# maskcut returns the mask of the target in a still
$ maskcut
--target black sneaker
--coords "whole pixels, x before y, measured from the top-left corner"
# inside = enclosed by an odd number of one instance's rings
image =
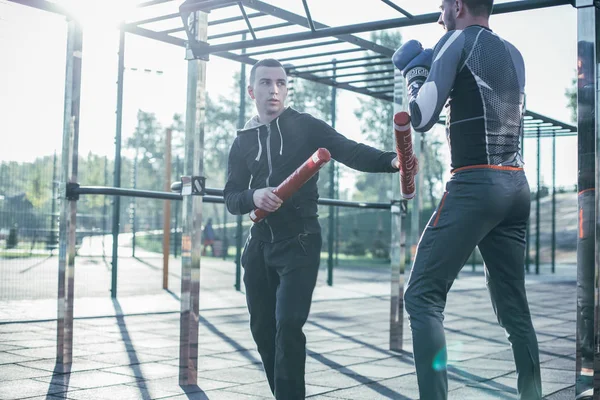
[[[592,400],[594,395],[593,380],[593,376],[579,375],[576,382],[576,395],[575,400]]]

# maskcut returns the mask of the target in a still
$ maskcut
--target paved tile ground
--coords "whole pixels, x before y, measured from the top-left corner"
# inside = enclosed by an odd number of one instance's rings
[[[0,399],[181,399],[252,400],[272,398],[250,335],[244,294],[233,290],[234,270],[232,262],[205,258],[202,265],[201,307],[198,386],[182,388],[178,385],[179,303],[177,261],[173,261],[171,291],[143,289],[160,285],[161,260],[122,258],[120,262],[120,282],[124,295],[111,302],[105,286],[80,291],[75,303],[73,363],[68,371],[55,364],[56,342],[56,299],[43,298],[0,301]],[[306,371],[307,397],[320,400],[351,399],[417,399],[418,395],[407,323],[402,353],[389,352],[389,268],[337,268],[333,288],[320,283],[315,292],[313,307],[305,329],[308,345]],[[449,353],[449,375],[450,399],[516,399],[516,377],[510,349],[503,330],[497,326],[480,269],[477,273],[463,272],[451,290],[445,320]],[[528,294],[540,343],[544,395],[553,400],[572,398],[575,366],[575,266],[561,266],[555,275],[528,275]],[[104,285],[110,273],[104,264],[78,257],[75,277],[89,285],[95,284],[89,277],[99,277],[98,286]],[[50,269],[57,259],[48,259]],[[325,280],[325,273],[321,273],[319,283]],[[19,290],[14,284],[10,291]]]

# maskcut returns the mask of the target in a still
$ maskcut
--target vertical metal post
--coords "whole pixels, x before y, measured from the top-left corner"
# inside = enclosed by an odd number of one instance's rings
[[[339,217],[340,207],[336,207],[335,210],[335,261],[334,263],[336,266],[339,265],[339,244],[340,234],[339,230],[340,228]],[[340,199],[340,170],[339,165],[336,168],[336,199]]]
[[[57,316],[57,364],[72,364],[74,280],[74,268],[76,237],[76,218],[77,204],[76,199],[72,198],[67,199],[67,184],[77,182],[78,146],[80,99],[82,55],[82,42],[83,38],[81,26],[75,20],[69,20],[68,27],[64,111],[62,154],[62,173],[61,182],[63,186],[61,192],[61,214],[59,224],[59,262]]]
[[[556,250],[556,134],[557,133],[553,132],[552,141],[552,209],[551,232],[551,272],[555,274]]]
[[[328,227],[328,240],[327,283],[329,286],[333,286],[333,262],[334,240],[334,205],[329,205]],[[329,197],[332,198],[335,196],[335,163],[332,159],[329,166]],[[332,85],[331,92],[331,125],[335,130],[336,120],[336,106],[337,88]],[[336,61],[334,58],[332,62],[333,66],[332,74],[334,82],[336,75]]]
[[[179,241],[180,241],[178,232],[179,228],[179,220],[180,202],[176,200],[175,204],[175,208],[174,212],[175,216],[174,230],[173,247],[173,253],[175,258],[177,258],[180,245]],[[181,168],[181,163],[178,155],[176,158],[176,179],[180,179],[182,173]]]
[[[163,284],[162,286],[164,290],[168,289],[169,262],[170,248],[170,236],[171,228],[170,230],[171,214],[171,201],[164,201],[163,208]],[[166,129],[165,152],[165,191],[169,192],[171,187],[172,165],[172,159],[171,155],[172,151],[172,129]]]
[[[526,229],[526,244],[525,265],[525,269],[528,274],[530,271],[530,234],[531,216],[529,216]],[[521,145],[521,149],[523,158],[525,157],[524,150],[525,134],[523,133]]]
[[[537,181],[536,204],[536,238],[535,273],[538,274],[540,273],[540,210],[540,204],[541,176],[541,154],[540,137],[541,133],[538,125],[536,137],[537,137]]]
[[[243,235],[242,216],[238,214],[237,218],[236,233],[236,255],[235,262],[236,266],[235,279],[235,287],[236,291],[241,291],[241,260]],[[239,85],[240,87],[240,96],[238,120],[238,129],[243,129],[245,123],[246,101],[246,89],[247,85],[246,78],[246,67],[244,63],[241,64],[240,81]],[[246,40],[246,35],[245,32],[242,36],[242,40]],[[242,49],[242,54],[246,53],[246,49]]]
[[[107,206],[107,197],[105,194],[103,197],[102,226],[102,256],[105,261],[105,240],[107,228],[107,213],[108,215]],[[109,157],[105,156],[104,163],[104,186],[108,186],[108,158]]]
[[[48,238],[48,246],[51,250],[51,255],[55,245],[57,243],[55,230],[56,228],[56,213],[57,183],[58,185],[56,173],[57,161],[57,155],[55,150],[54,154],[53,163],[52,191],[51,215],[50,218],[50,230]]]
[[[227,209],[225,205],[223,205],[223,219],[222,240],[222,259],[225,260],[227,259],[229,242],[228,243],[227,222],[227,217],[228,213]]]
[[[400,196],[400,183],[398,174],[393,174],[391,178],[392,199],[391,216],[391,238],[390,249],[391,271],[391,290],[390,313],[390,339],[389,348],[393,351],[401,351],[403,342],[403,328],[404,312],[403,305],[404,283],[404,276],[406,264],[407,239],[406,234],[406,229],[403,223],[406,218],[407,204],[407,200],[397,200]],[[406,110],[405,95],[405,84],[401,74],[398,70],[395,70],[394,101],[394,113],[399,111]],[[390,120],[390,132],[393,128]]]
[[[201,250],[202,216],[202,196],[184,196],[183,200],[182,239],[182,251],[180,335],[179,385],[197,385],[198,359],[199,300],[200,284]],[[188,58],[187,97],[185,135],[185,159],[184,174],[191,176],[202,176],[204,172],[203,158],[204,148],[206,66],[206,61],[193,59],[191,50],[187,49]],[[207,14],[203,12],[194,12],[191,16],[194,21],[190,21],[196,40],[203,42],[207,41],[207,33],[208,21]]]
[[[136,198],[131,196],[129,211],[130,223],[132,231],[132,257],[136,257],[135,253],[136,247],[136,232],[137,228],[136,223]],[[137,176],[139,149],[139,141],[136,145],[136,150],[133,162],[131,185],[135,190],[137,187]]]
[[[598,237],[600,233],[600,224],[597,218],[600,212],[600,197],[595,189],[600,183],[600,122],[598,115],[600,102],[598,88],[600,54],[600,13],[598,2],[589,0],[577,0],[578,34],[577,86],[578,90],[578,192],[579,214],[577,256],[577,294],[576,391],[578,395],[585,389],[593,391],[594,399],[600,398],[600,313],[600,296],[598,283],[600,263]]]
[[[114,187],[121,187],[121,142],[123,95],[124,63],[125,53],[125,31],[120,30],[119,49],[117,91],[116,126],[115,143],[114,176]],[[116,299],[117,295],[118,252],[120,225],[120,196],[114,196],[113,199],[112,244],[111,292],[111,297]]]

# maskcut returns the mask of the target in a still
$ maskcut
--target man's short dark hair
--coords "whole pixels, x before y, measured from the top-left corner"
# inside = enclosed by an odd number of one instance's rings
[[[255,84],[254,83],[255,78],[256,74],[256,69],[259,67],[280,67],[284,69],[285,70],[284,66],[277,60],[272,58],[267,58],[265,59],[259,60],[258,62],[253,65],[250,72],[249,83],[251,85]]]
[[[493,0],[463,0],[463,2],[467,7],[471,14],[471,15],[481,17],[488,17],[491,15],[493,7]]]

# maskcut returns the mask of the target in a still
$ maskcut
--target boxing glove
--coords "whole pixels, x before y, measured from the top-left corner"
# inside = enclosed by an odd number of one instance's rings
[[[415,40],[410,40],[401,46],[393,55],[392,60],[394,64],[402,73],[409,85],[414,81],[419,80],[422,82],[426,80],[431,66],[433,55],[433,49],[423,49],[421,43]]]

